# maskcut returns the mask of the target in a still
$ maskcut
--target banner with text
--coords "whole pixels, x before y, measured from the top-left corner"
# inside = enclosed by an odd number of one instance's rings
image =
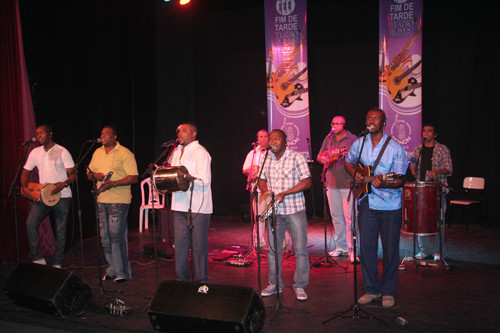
[[[387,117],[386,132],[403,145],[409,156],[412,156],[414,147],[421,142],[422,110],[422,20],[423,0],[379,0],[379,65],[379,105],[386,113]]]
[[[309,160],[311,159],[310,152],[310,130],[309,113],[308,82],[306,16],[307,0],[265,0],[265,8],[266,50],[267,53],[266,66],[267,97],[268,111],[268,130],[281,129],[286,133],[288,147],[303,154]]]

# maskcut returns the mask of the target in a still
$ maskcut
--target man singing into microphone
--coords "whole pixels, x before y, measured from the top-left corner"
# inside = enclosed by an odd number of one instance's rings
[[[402,221],[402,186],[404,182],[403,176],[393,180],[385,180],[376,176],[371,182],[371,193],[361,195],[359,201],[358,217],[360,234],[360,249],[363,280],[366,293],[358,299],[358,304],[367,304],[376,299],[382,298],[382,307],[391,307],[395,304],[394,297],[397,292],[398,282],[399,248],[400,232]],[[366,119],[366,125],[370,130],[368,134],[356,140],[349,150],[345,163],[346,170],[353,176],[355,172],[355,166],[364,140],[363,149],[360,158],[360,163],[364,166],[374,166],[373,175],[385,175],[393,171],[396,175],[406,175],[408,164],[407,154],[402,146],[386,134],[383,129],[386,123],[386,117],[384,111],[373,107],[367,114]],[[382,243],[383,253],[383,272],[380,279],[378,269],[378,244],[379,234]],[[363,182],[363,176],[357,171],[356,176],[356,182]]]
[[[435,125],[430,124],[424,124],[422,131],[423,144],[419,144],[414,150],[414,156],[417,162],[411,165],[411,169],[412,173],[415,177],[419,176],[418,181],[435,181],[441,185],[441,200],[443,212],[443,219],[446,211],[446,196],[449,192],[447,178],[452,174],[453,168],[450,151],[445,145],[441,144],[436,141],[437,134]],[[415,255],[416,259],[422,260],[428,258],[434,253],[434,261],[440,261],[442,255],[435,249],[435,236],[418,236],[419,253]]]
[[[197,141],[198,128],[194,123],[186,122],[178,126],[177,130],[178,144],[167,163],[171,166],[182,166],[186,167],[190,175],[196,178],[189,186],[194,188],[184,191],[177,191],[172,194],[172,205],[174,229],[176,274],[178,279],[187,282],[191,281],[188,260],[190,247],[191,249],[195,280],[197,282],[208,283],[208,231],[213,210],[211,186],[211,157],[207,150]],[[192,228],[187,225],[190,221]],[[191,221],[188,220],[191,215]]]
[[[269,155],[263,169],[262,175],[258,185],[264,197],[274,194],[274,198],[278,203],[276,214],[276,242],[274,240],[274,234],[269,226],[268,231],[268,237],[270,245],[270,250],[268,255],[269,275],[269,285],[260,293],[263,297],[282,292],[284,286],[281,275],[282,253],[282,246],[286,231],[289,231],[295,253],[296,263],[293,287],[297,300],[304,301],[308,299],[305,289],[308,284],[310,266],[307,245],[307,222],[304,191],[310,188],[312,181],[309,166],[304,156],[288,148],[285,133],[281,130],[273,130],[270,134],[270,142],[272,154]],[[276,271],[276,260],[278,260],[278,271]],[[279,291],[276,285],[279,281]],[[274,248],[277,243],[278,248]]]
[[[117,129],[113,126],[106,126],[102,129],[100,138],[102,143],[101,147],[95,150],[91,161],[88,167],[87,178],[92,181],[97,180],[97,188],[99,189],[98,200],[99,224],[101,241],[108,266],[102,280],[113,280],[116,284],[125,282],[131,279],[131,269],[128,257],[128,231],[127,216],[132,197],[131,190],[131,185],[138,182],[138,170],[134,154],[117,141]]]
[[[318,162],[324,165],[323,170],[322,180],[324,184],[328,201],[335,234],[334,238],[335,244],[335,249],[328,254],[334,257],[348,254],[350,262],[354,262],[354,257],[351,233],[350,232],[352,220],[351,221],[352,205],[353,199],[347,201],[352,181],[352,177],[347,172],[344,167],[344,158],[349,148],[357,137],[344,128],[346,121],[343,116],[336,116],[332,119],[330,132],[324,139],[317,158]]]
[[[268,131],[263,129],[257,132],[257,142],[253,144],[254,146],[252,150],[247,155],[243,165],[243,173],[247,178],[247,190],[252,191],[255,185],[255,181],[258,176],[263,159],[266,153],[266,148],[268,148]],[[265,221],[260,219],[259,231],[259,235],[257,235],[256,214],[255,203],[258,202],[258,198],[254,199],[251,204],[252,213],[251,215],[254,220],[251,222],[254,224],[253,231],[253,246],[257,246],[257,238],[260,242],[260,247],[264,247],[266,245],[265,238]],[[261,214],[264,212],[259,212],[257,213]],[[260,198],[260,191],[259,196]]]

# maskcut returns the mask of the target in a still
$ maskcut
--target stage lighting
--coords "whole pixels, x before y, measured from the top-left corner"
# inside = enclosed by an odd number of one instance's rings
[[[191,1],[189,0],[181,0],[179,1],[180,5],[185,5],[189,3]]]

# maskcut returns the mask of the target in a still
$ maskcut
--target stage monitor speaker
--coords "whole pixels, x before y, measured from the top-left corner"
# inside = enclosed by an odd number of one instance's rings
[[[4,286],[4,290],[7,296],[15,302],[23,306],[63,317],[70,316],[79,315],[83,313],[87,304],[92,298],[92,292],[89,286],[72,272],[44,265],[40,265],[31,263],[21,263],[16,268]]]
[[[243,332],[247,333],[260,332],[264,322],[265,316],[264,305],[260,297],[254,289],[246,287],[171,281],[164,281],[160,285],[150,304],[148,312],[151,322],[155,330],[170,332]]]

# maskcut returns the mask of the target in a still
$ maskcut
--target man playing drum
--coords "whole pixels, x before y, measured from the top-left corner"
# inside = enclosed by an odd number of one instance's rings
[[[63,258],[66,239],[66,235],[67,219],[71,202],[71,190],[69,186],[74,180],[75,176],[72,172],[74,166],[74,162],[69,151],[65,148],[55,143],[52,138],[52,128],[48,125],[42,125],[37,127],[36,132],[36,138],[40,146],[32,150],[24,166],[21,176],[21,183],[23,196],[34,201],[29,212],[27,220],[27,234],[33,263],[45,265],[46,261],[41,252],[40,247],[39,226],[44,217],[52,212],[54,219],[56,248],[52,263],[54,267],[61,268]],[[44,187],[41,193],[33,189],[33,186],[29,186],[28,181],[30,173],[36,166],[38,170],[39,180],[40,184],[51,184]],[[56,199],[52,200],[47,200],[45,204],[40,198],[43,196],[50,197],[60,194],[60,200],[55,204]]]
[[[422,131],[423,144],[419,144],[414,150],[414,156],[420,163],[412,164],[411,169],[412,173],[416,178],[417,172],[420,178],[416,181],[435,181],[441,188],[441,200],[443,209],[442,216],[444,217],[446,206],[445,197],[449,190],[447,179],[452,173],[453,168],[450,151],[446,146],[437,142],[436,138],[438,134],[434,125],[430,124],[424,124]],[[438,262],[441,258],[441,254],[435,250],[435,236],[418,236],[418,243],[420,252],[414,256],[420,260],[425,259],[434,253],[434,260]],[[416,165],[420,167],[417,169]]]
[[[178,145],[174,150],[168,162],[169,166],[175,167],[182,166],[186,167],[188,172],[194,179],[187,191],[177,191],[172,194],[172,205],[174,228],[176,274],[178,279],[182,281],[191,281],[188,261],[190,246],[192,251],[192,259],[194,267],[195,282],[208,283],[208,233],[211,215],[213,211],[211,184],[211,157],[207,150],[198,142],[197,137],[198,130],[196,125],[187,122],[179,125],[177,129]]]

